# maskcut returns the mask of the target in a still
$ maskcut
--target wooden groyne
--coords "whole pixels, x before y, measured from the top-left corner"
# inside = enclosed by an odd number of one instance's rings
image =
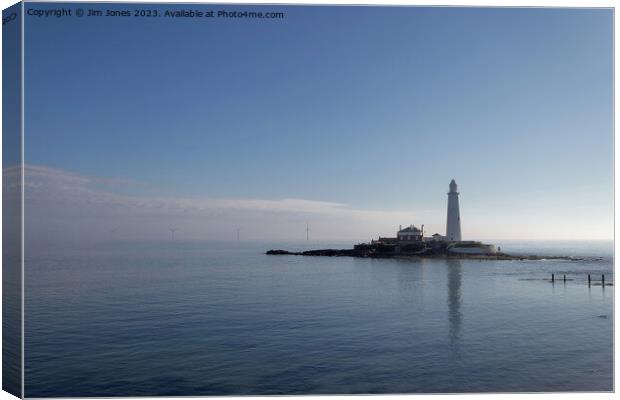
[[[594,281],[592,278],[591,274],[587,274],[587,283],[588,287],[595,286],[602,286],[603,288],[606,286],[614,286],[613,282],[606,281],[605,275],[601,273],[601,277],[599,281]],[[565,274],[563,274],[562,282],[565,284],[568,281],[574,281],[579,280],[576,278],[571,278],[567,279]],[[548,281],[554,284],[556,283],[555,275],[553,272],[551,275],[551,279]]]

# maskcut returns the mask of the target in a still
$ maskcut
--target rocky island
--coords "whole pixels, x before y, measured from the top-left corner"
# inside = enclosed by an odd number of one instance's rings
[[[410,259],[465,259],[488,260],[571,260],[576,261],[583,260],[583,258],[567,256],[516,255],[512,255],[500,252],[496,252],[492,254],[475,254],[442,252],[438,252],[431,249],[420,252],[396,252],[391,249],[387,249],[382,246],[375,246],[364,244],[357,245],[352,249],[322,249],[302,251],[297,252],[278,249],[266,251],[266,255],[284,255],[307,256],[348,257],[371,258],[387,258]]]
[[[327,256],[331,257],[340,256],[370,258],[461,258],[485,260],[580,260],[584,259],[567,256],[512,255],[501,252],[501,248],[477,241],[462,241],[459,202],[459,194],[454,178],[449,185],[446,230],[445,236],[436,233],[431,236],[424,236],[424,224],[419,228],[413,225],[404,228],[400,226],[395,237],[381,237],[368,243],[361,243],[356,245],[351,249],[323,249],[294,252],[285,250],[270,250],[265,253],[269,255]]]

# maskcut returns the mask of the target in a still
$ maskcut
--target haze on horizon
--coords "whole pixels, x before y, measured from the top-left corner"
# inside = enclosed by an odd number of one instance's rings
[[[612,9],[603,9],[251,6],[225,6],[231,10],[266,9],[286,12],[285,20],[215,20],[208,23],[189,19],[26,19],[26,54],[25,133],[27,222],[33,235],[107,238],[113,230],[126,239],[165,239],[171,226],[178,227],[178,239],[234,239],[239,227],[245,240],[303,240],[306,221],[316,239],[357,241],[393,234],[399,225],[425,225],[425,232],[444,234],[448,184],[453,177],[459,184],[463,239],[510,239],[611,239],[613,235],[613,94]],[[183,5],[157,5],[161,9],[181,9]]]
[[[312,241],[364,241],[381,236],[393,236],[398,225],[414,223],[419,227],[424,223],[427,236],[436,233],[445,234],[446,208],[446,195],[439,192],[437,204],[429,209],[417,208],[414,202],[411,210],[377,210],[356,208],[346,204],[292,198],[278,199],[244,199],[176,196],[142,183],[120,178],[91,177],[44,167],[27,165],[25,171],[26,237],[36,240],[86,241],[99,240],[170,240],[170,228],[176,229],[175,236],[177,240],[235,240],[238,228],[242,231],[241,240],[294,242],[304,240],[306,224],[310,225]],[[476,205],[470,205],[462,190],[461,212],[464,240],[576,240],[609,240],[604,229],[596,231],[596,226],[585,221],[567,218],[566,210],[538,210],[544,213],[551,229],[540,227],[533,234],[525,236],[529,226],[536,223],[531,209],[524,215],[489,215]],[[599,233],[586,238],[575,234],[570,224],[581,223],[593,233]],[[5,170],[6,181],[17,183],[19,179],[19,169]],[[564,234],[557,234],[557,227],[564,227]]]

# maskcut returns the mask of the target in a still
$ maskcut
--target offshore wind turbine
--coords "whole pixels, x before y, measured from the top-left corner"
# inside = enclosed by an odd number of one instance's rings
[[[171,240],[174,241],[175,237],[175,232],[179,229],[175,228],[169,228],[169,229],[171,233]]]
[[[240,241],[240,230],[242,229],[238,228],[236,230],[236,235],[237,241]]]
[[[305,228],[306,235],[306,239],[308,242],[309,238],[309,231],[310,231],[308,223],[306,221],[306,230]]]

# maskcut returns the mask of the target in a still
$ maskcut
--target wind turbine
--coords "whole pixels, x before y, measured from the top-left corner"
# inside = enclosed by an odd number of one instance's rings
[[[309,238],[309,233],[310,231],[308,223],[306,223],[306,230],[305,228],[306,234],[306,239],[308,242]]]
[[[242,229],[238,228],[236,229],[236,233],[237,241],[241,240],[240,239],[240,230]]]
[[[179,229],[175,228],[169,228],[169,229],[171,233],[171,240],[174,241],[175,237],[175,232]]]
[[[108,235],[108,240],[114,240],[116,236],[116,234],[119,229],[118,227],[113,227],[115,228],[109,228],[107,229]]]

